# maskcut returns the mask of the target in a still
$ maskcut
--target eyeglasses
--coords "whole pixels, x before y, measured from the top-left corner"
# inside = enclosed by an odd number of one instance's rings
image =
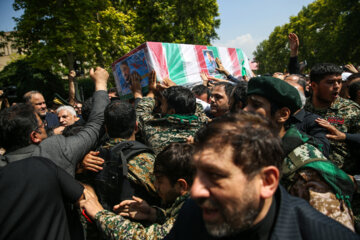
[[[42,123],[33,130],[36,132],[41,133],[40,129],[43,128],[45,128],[45,124],[42,120],[41,122]]]

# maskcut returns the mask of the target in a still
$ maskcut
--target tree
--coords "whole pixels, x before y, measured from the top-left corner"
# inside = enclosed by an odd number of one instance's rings
[[[268,72],[283,71],[283,67],[287,65],[289,54],[285,54],[289,52],[287,46],[287,34],[294,32],[299,36],[300,42],[299,58],[303,60],[307,60],[308,66],[310,67],[319,62],[331,62],[342,65],[350,62],[354,64],[360,64],[360,33],[357,29],[360,22],[360,2],[356,0],[317,0],[300,10],[297,16],[290,17],[290,22],[280,27],[276,27],[267,40],[259,44],[254,54],[255,57],[260,64],[260,72]]]
[[[91,65],[95,64],[105,66],[109,66],[112,61],[114,56],[118,57],[135,47],[144,40],[142,36],[134,31],[134,21],[136,14],[129,10],[126,14],[116,11],[112,5],[111,1],[94,0],[90,1],[86,0],[64,0],[54,1],[46,0],[42,1],[30,0],[16,0],[14,6],[15,10],[24,9],[24,13],[21,17],[16,19],[15,38],[17,39],[17,43],[27,55],[31,57],[35,67],[57,71],[65,69],[72,70],[76,59]]]
[[[122,5],[126,12],[130,9],[136,11],[137,15],[136,24],[137,31],[142,33],[147,41],[170,42],[178,43],[199,44],[209,45],[211,40],[217,38],[215,30],[220,24],[220,20],[215,17],[219,17],[218,10],[217,0],[139,0],[125,0]]]
[[[115,60],[137,46],[146,41],[180,42],[185,43],[210,44],[210,40],[217,37],[215,30],[219,25],[218,14],[218,8],[216,0],[127,0],[120,1],[110,0],[63,0],[55,1],[45,0],[41,1],[33,0],[15,0],[14,6],[15,10],[24,9],[24,14],[16,20],[15,36],[18,44],[25,53],[30,56],[36,67],[50,69],[54,71],[67,69],[72,70],[75,60],[79,60],[83,63],[89,65],[95,64],[107,67]]]
[[[0,73],[0,87],[5,88],[11,86],[16,86],[16,91],[17,97],[11,101],[19,102],[23,101],[22,98],[23,94],[30,90],[37,90],[43,93],[45,99],[49,101],[53,99],[55,93],[62,95],[66,94],[65,90],[64,81],[58,76],[52,73],[48,70],[37,69],[31,66],[30,62],[26,59],[22,59],[11,63],[4,68]]]
[[[65,76],[75,65],[87,69],[96,65],[104,67],[111,71],[111,63],[146,41],[154,41],[197,44],[210,44],[211,40],[217,37],[215,30],[219,25],[218,12],[217,0],[88,0],[15,0],[14,10],[24,9],[23,15],[15,19],[16,23],[15,30],[11,37],[15,40],[18,48],[26,57],[26,64],[30,65],[35,69],[52,73],[57,76]],[[40,87],[49,79],[37,78]],[[19,67],[23,62],[12,64]],[[88,82],[85,80],[80,83]]]

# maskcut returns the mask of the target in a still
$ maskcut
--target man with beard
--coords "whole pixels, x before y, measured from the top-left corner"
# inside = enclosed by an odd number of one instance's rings
[[[289,195],[279,183],[283,154],[281,143],[277,132],[270,122],[259,116],[251,113],[239,113],[237,114],[228,114],[214,120],[198,132],[195,142],[194,164],[196,168],[196,172],[191,192],[191,198],[196,201],[189,200],[184,205],[171,232],[165,239],[358,239],[356,235],[342,225],[320,213],[311,207],[303,200]]]
[[[317,210],[348,227],[349,229],[354,230],[354,221],[350,203],[354,190],[354,184],[350,178],[345,172],[341,170],[326,158],[319,149],[316,141],[310,136],[299,130],[294,125],[286,126],[285,124],[288,120],[290,116],[297,112],[301,106],[300,97],[295,88],[282,80],[270,77],[257,77],[251,79],[248,85],[248,103],[244,110],[261,114],[272,122],[282,140],[282,145],[284,152],[284,158],[282,168],[282,176],[281,180],[283,185],[288,191],[292,195],[305,199]]]
[[[211,91],[210,100],[210,110],[211,118],[222,116],[230,110],[230,99],[232,91],[234,87],[232,84],[223,82],[219,82],[221,83],[216,83],[213,87]]]
[[[341,68],[333,64],[327,63],[322,63],[313,67],[310,73],[311,84],[313,92],[313,96],[306,101],[305,110],[319,115],[340,131],[346,134],[351,133],[351,134],[360,133],[360,106],[354,102],[340,97],[339,94],[342,87]],[[349,174],[356,174],[359,166],[358,156],[360,156],[359,149],[348,141],[347,137],[342,141],[330,140],[331,148],[329,159]]]

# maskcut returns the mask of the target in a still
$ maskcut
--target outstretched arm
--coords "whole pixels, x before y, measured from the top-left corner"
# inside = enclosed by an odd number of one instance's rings
[[[76,72],[73,70],[71,70],[68,76],[69,84],[69,102],[71,106],[74,106],[76,102],[75,101],[75,87],[74,80],[75,82]]]
[[[121,203],[114,206],[113,210],[121,216],[126,217],[137,220],[144,220],[155,223],[156,219],[156,209],[148,205],[148,203],[144,200],[140,198],[133,196],[133,200],[125,200],[121,202]]]
[[[299,74],[300,72],[300,68],[298,62],[298,54],[299,44],[299,40],[298,36],[294,33],[290,33],[288,36],[289,41],[290,53],[290,58],[289,63],[288,70],[290,74]]]

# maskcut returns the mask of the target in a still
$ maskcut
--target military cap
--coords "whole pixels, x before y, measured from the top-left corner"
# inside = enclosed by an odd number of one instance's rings
[[[256,77],[251,79],[248,84],[248,90],[247,95],[258,95],[263,97],[274,103],[280,107],[288,107],[292,114],[302,107],[300,96],[297,89],[292,86],[284,81],[277,78],[266,76],[262,76],[260,77]]]

